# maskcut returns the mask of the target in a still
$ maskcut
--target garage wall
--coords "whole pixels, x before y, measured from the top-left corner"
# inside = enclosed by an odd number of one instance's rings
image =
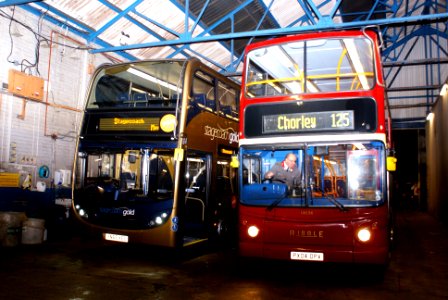
[[[79,38],[19,8],[1,7],[0,27],[0,78],[0,172],[4,172],[20,174],[20,185],[29,174],[32,179],[32,187],[36,187],[36,181],[44,181],[47,187],[52,186],[55,171],[61,169],[71,170],[74,156],[75,139],[79,129],[86,91],[91,75],[97,65],[118,60],[101,54],[95,55],[89,54]],[[8,92],[9,69],[21,71],[27,74],[39,77],[44,80],[44,98],[40,101],[18,97]],[[48,178],[39,178],[39,170],[40,166],[48,166],[50,170]],[[11,22],[11,16],[19,22]]]
[[[432,110],[433,114],[433,118],[427,121],[426,128],[427,143],[426,147],[427,151],[427,176],[428,198],[428,211],[446,223],[448,223],[448,164],[448,90],[444,95],[439,97]]]

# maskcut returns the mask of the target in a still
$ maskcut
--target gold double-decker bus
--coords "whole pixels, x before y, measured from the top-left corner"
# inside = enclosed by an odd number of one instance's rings
[[[76,218],[89,229],[102,235],[105,240],[128,243],[141,243],[169,247],[180,247],[222,236],[229,232],[229,222],[234,218],[236,179],[235,169],[230,168],[231,156],[236,153],[238,145],[238,109],[239,85],[203,64],[196,58],[182,60],[174,59],[140,61],[101,66],[96,70],[90,85],[78,141],[73,173],[72,203]]]

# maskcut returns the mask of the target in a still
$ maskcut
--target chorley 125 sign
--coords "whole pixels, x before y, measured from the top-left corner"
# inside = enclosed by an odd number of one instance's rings
[[[268,133],[318,131],[349,130],[354,130],[354,114],[352,110],[348,111],[337,111],[315,112],[285,114],[267,115],[263,116],[263,133],[267,134]]]

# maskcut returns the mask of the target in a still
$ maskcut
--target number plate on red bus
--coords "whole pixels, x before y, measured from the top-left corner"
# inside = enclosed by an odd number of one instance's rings
[[[290,259],[293,260],[313,261],[323,261],[324,259],[324,254],[320,252],[305,252],[291,251],[290,255]]]
[[[125,235],[121,235],[108,233],[104,233],[103,236],[105,240],[118,242],[127,243],[128,243],[129,239],[129,237]]]

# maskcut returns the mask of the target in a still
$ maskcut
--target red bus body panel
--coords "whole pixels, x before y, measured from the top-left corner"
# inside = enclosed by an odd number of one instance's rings
[[[385,206],[373,208],[352,208],[346,211],[342,211],[336,208],[276,208],[270,211],[263,207],[254,207],[241,205],[239,217],[239,252],[241,256],[246,256],[275,259],[289,260],[291,251],[299,251],[323,253],[325,262],[334,262],[383,264],[387,262],[389,250],[388,212]],[[371,228],[373,233],[372,239],[367,243],[360,242],[355,236],[358,229],[366,227]],[[260,233],[256,238],[252,238],[247,235],[247,228],[252,225],[257,225],[260,229]]]

